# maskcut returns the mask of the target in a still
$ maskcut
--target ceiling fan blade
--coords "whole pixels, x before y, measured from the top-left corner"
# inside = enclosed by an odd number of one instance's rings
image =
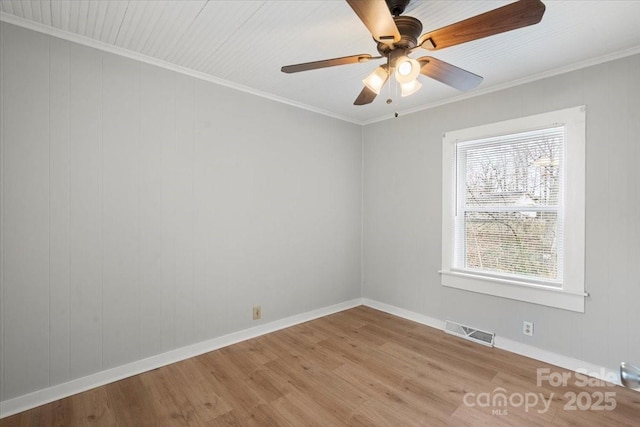
[[[400,40],[401,36],[387,5],[384,0],[347,0],[348,3],[373,36],[376,41],[391,44]]]
[[[317,61],[298,64],[285,66],[281,67],[281,71],[285,73],[293,73],[329,67],[343,65],[366,62],[373,58],[370,54],[361,54],[359,55],[355,55],[344,57],[330,59]]]
[[[536,24],[541,20],[545,10],[545,5],[539,0],[521,0],[487,12],[422,35],[418,44],[429,50],[436,50],[483,38],[489,36]]]
[[[364,86],[362,90],[354,102],[354,105],[365,105],[370,103],[376,98],[377,94],[366,86]]]
[[[420,73],[459,90],[464,91],[472,89],[479,85],[482,81],[483,77],[477,75],[448,63],[429,56],[418,58],[421,68]]]

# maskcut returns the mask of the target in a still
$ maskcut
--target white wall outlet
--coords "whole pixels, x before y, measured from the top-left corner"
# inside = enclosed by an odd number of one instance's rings
[[[525,321],[523,321],[523,329],[522,331],[524,335],[533,336],[534,329],[534,325],[533,322]]]
[[[253,320],[256,320],[261,319],[261,306],[259,305],[255,305],[257,306],[253,306]]]

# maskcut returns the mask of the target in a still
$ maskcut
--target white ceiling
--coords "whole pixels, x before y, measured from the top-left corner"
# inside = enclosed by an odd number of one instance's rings
[[[293,74],[281,73],[280,66],[363,53],[377,55],[375,44],[367,30],[344,0],[255,1],[178,0],[0,0],[1,20],[102,48],[174,68],[181,67],[204,78],[358,123],[366,123],[393,116],[394,111],[407,112],[421,109],[609,59],[640,52],[640,0],[565,1],[545,0],[546,12],[540,24],[434,52],[423,52],[485,77],[484,81],[473,91],[464,94],[421,75],[422,89],[418,93],[406,98],[397,97],[395,88],[384,90],[371,105],[354,106],[353,102],[362,88],[361,80],[378,65],[373,62],[329,68]],[[512,1],[457,1],[413,0],[404,13],[420,19],[426,32],[501,6]],[[390,94],[394,101],[390,106],[385,103]]]

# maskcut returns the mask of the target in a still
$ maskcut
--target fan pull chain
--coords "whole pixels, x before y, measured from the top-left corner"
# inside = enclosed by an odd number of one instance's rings
[[[394,85],[396,103],[395,108],[394,116],[396,119],[399,115],[398,111],[400,106],[399,105],[401,97],[399,96],[398,89],[399,85],[397,81],[394,77],[394,82],[393,87]],[[391,83],[390,85],[390,92],[391,90]],[[391,98],[388,99],[391,100]]]
[[[387,58],[387,70],[386,68],[387,74],[388,89],[387,87],[388,95],[388,97],[386,101],[387,105],[392,103],[391,95],[391,91],[392,79],[391,72],[390,59],[388,55]]]

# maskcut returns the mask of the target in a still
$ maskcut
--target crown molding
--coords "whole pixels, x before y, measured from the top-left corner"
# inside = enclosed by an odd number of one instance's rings
[[[388,114],[368,120],[359,120],[282,97],[242,85],[165,61],[154,58],[123,48],[83,36],[9,14],[5,12],[0,12],[0,22],[4,22],[75,43],[149,64],[209,82],[301,109],[343,121],[363,126],[391,119]],[[412,114],[445,105],[488,94],[551,77],[586,68],[603,63],[630,56],[640,53],[640,46],[635,46],[630,48],[543,72],[520,79],[479,89],[442,100],[426,104],[413,108],[399,111],[400,115]]]
[[[344,116],[325,110],[259,90],[184,67],[94,39],[85,36],[59,29],[40,23],[12,15],[5,12],[0,12],[0,21],[71,42],[152,65],[232,89],[315,113],[351,123],[360,125],[364,123],[356,121],[352,118]]]

